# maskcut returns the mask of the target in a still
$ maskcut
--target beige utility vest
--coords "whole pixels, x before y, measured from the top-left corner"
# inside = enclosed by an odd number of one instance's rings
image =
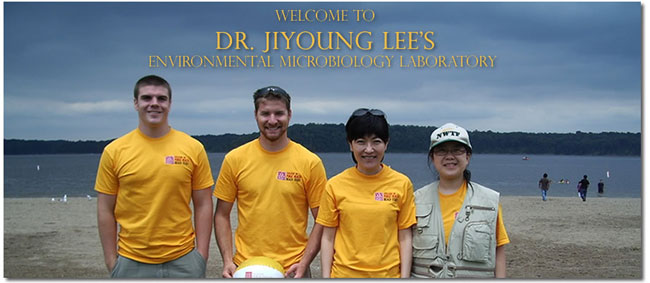
[[[467,187],[467,192],[461,208],[457,215],[451,231],[447,247],[445,243],[444,227],[439,204],[438,189],[437,181],[415,191],[415,200],[417,224],[413,226],[413,261],[411,273],[412,277],[421,278],[494,277],[496,245],[496,225],[499,201],[499,193],[474,182],[470,182]]]

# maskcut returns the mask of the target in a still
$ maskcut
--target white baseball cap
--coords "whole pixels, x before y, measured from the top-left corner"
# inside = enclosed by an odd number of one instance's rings
[[[472,148],[469,138],[468,132],[463,128],[459,126],[452,123],[446,123],[433,131],[430,137],[431,142],[430,145],[429,150],[438,145],[445,142],[451,141],[455,141],[467,145],[471,150]]]

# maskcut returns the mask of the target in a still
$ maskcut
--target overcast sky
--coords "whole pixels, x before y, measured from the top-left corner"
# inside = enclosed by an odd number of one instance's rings
[[[118,137],[137,127],[137,114],[133,108],[132,89],[137,79],[148,74],[159,74],[170,82],[174,93],[169,124],[192,135],[256,132],[251,94],[258,88],[269,85],[280,85],[292,95],[293,123],[344,123],[353,110],[360,107],[379,108],[385,111],[391,124],[438,126],[452,121],[470,130],[541,132],[641,132],[641,4],[634,3],[341,3],[26,3],[4,2],[4,138],[40,139],[103,140]],[[326,55],[395,55],[392,68],[345,69],[339,68],[280,68],[280,56],[322,54],[319,50],[303,51],[296,48],[263,54],[264,34],[268,31],[353,32],[372,31],[373,50],[334,50]],[[270,55],[275,68],[149,68],[149,55],[217,55]],[[397,57],[483,55],[496,57],[494,68],[401,68]],[[349,10],[348,22],[278,22],[275,13],[277,9],[296,9]],[[422,37],[418,42],[419,50],[383,50],[382,32],[405,32],[409,31],[433,31],[434,50],[425,50]],[[217,31],[245,32],[254,51],[216,50]],[[351,9],[373,10],[375,17],[372,22],[356,22]]]

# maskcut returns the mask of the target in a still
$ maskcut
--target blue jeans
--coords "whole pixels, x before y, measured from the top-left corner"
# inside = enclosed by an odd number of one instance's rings
[[[580,189],[579,192],[580,196],[584,202],[585,200],[586,202],[586,197],[587,191],[586,189]]]
[[[546,201],[547,197],[547,190],[543,190],[542,188],[541,192],[543,201]]]

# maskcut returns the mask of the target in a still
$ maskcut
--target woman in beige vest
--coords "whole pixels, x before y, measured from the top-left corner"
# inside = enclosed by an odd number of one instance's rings
[[[495,277],[502,278],[506,276],[505,244],[510,242],[503,224],[499,202],[499,193],[469,180],[471,175],[468,169],[472,153],[472,148],[467,130],[449,122],[432,132],[429,154],[429,158],[439,175],[439,180],[426,185],[415,192],[416,213],[417,223],[413,228],[413,252],[412,277],[424,278],[428,277],[445,278],[468,277]]]

